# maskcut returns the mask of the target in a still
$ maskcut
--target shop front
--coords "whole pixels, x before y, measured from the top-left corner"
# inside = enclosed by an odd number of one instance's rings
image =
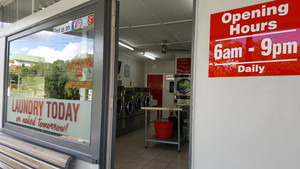
[[[241,1],[236,0],[194,0],[193,51],[191,59],[192,77],[176,77],[179,85],[174,88],[179,92],[181,87],[187,86],[185,82],[190,82],[192,94],[183,93],[177,96],[179,103],[189,104],[191,112],[189,143],[190,147],[190,156],[189,167],[193,169],[238,169],[242,168],[257,169],[300,169],[298,157],[300,152],[299,141],[300,118],[299,111],[299,76],[298,13],[299,3],[295,0],[270,1],[266,0]],[[115,20],[114,1],[104,0],[62,0],[46,7],[27,4],[24,8],[34,7],[30,15],[10,25],[5,23],[1,24],[0,37],[0,79],[4,79],[0,86],[0,93],[3,93],[0,102],[1,116],[1,132],[17,139],[72,156],[74,160],[70,164],[70,168],[86,168],[90,169],[103,168],[112,168],[114,160],[114,122],[123,116],[114,116],[117,99],[117,63],[114,53],[115,38],[114,25],[110,23]],[[156,70],[169,61],[164,61],[160,67],[155,63],[143,66]],[[133,72],[128,63],[123,73],[127,78]],[[8,0],[0,1],[2,6],[9,6]],[[131,80],[123,81],[132,85]],[[12,18],[6,17],[6,22]]]
[[[71,4],[66,1],[60,1],[16,23],[21,23],[13,27],[9,25],[1,31],[1,49],[3,58],[1,62],[4,68],[2,90],[3,114],[2,133],[17,139],[61,153],[69,155],[74,159],[70,164],[70,168],[80,168],[84,166],[92,168],[106,168],[107,136],[108,107],[110,59],[110,21],[111,1],[77,1]],[[42,15],[43,11],[49,15]]]

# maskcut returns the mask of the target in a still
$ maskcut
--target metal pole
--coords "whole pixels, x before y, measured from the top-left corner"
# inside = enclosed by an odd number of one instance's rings
[[[177,111],[178,117],[178,152],[181,152],[181,142],[180,129],[180,111]]]
[[[18,72],[18,92],[20,92],[20,74]]]
[[[148,123],[147,120],[147,115],[148,111],[146,108],[145,113],[145,148],[147,148],[147,131],[148,133],[147,128],[148,128],[147,123]]]

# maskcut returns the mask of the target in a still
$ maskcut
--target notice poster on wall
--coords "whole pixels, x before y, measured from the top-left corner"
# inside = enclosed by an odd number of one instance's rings
[[[191,58],[177,58],[176,73],[177,74],[190,74],[191,72]]]
[[[91,110],[91,105],[90,101],[76,101],[72,100],[52,99],[39,99],[27,98],[13,97],[9,96],[7,106],[7,121],[10,122],[43,130],[58,134],[69,136],[86,140],[90,140],[90,132],[91,112],[87,112],[86,110]]]
[[[210,34],[209,72],[209,77],[224,77],[247,76],[268,76],[291,75],[300,75],[300,58],[299,54],[300,32],[300,21],[298,18],[300,15],[299,5],[300,7],[300,1],[292,0],[282,0],[280,1],[274,1],[228,11],[217,13],[211,15]]]

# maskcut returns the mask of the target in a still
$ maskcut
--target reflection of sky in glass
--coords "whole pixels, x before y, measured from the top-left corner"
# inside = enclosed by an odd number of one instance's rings
[[[93,54],[93,39],[73,35],[65,34],[60,34],[48,31],[43,31],[15,40],[10,43],[10,56],[15,53],[44,57],[46,61],[51,63],[56,60],[70,60],[77,56],[88,53],[89,54]]]

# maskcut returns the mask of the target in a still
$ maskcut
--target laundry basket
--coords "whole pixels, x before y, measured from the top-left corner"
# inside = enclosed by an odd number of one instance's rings
[[[155,129],[156,137],[161,138],[170,138],[172,136],[173,122],[167,121],[155,121],[154,124]]]

